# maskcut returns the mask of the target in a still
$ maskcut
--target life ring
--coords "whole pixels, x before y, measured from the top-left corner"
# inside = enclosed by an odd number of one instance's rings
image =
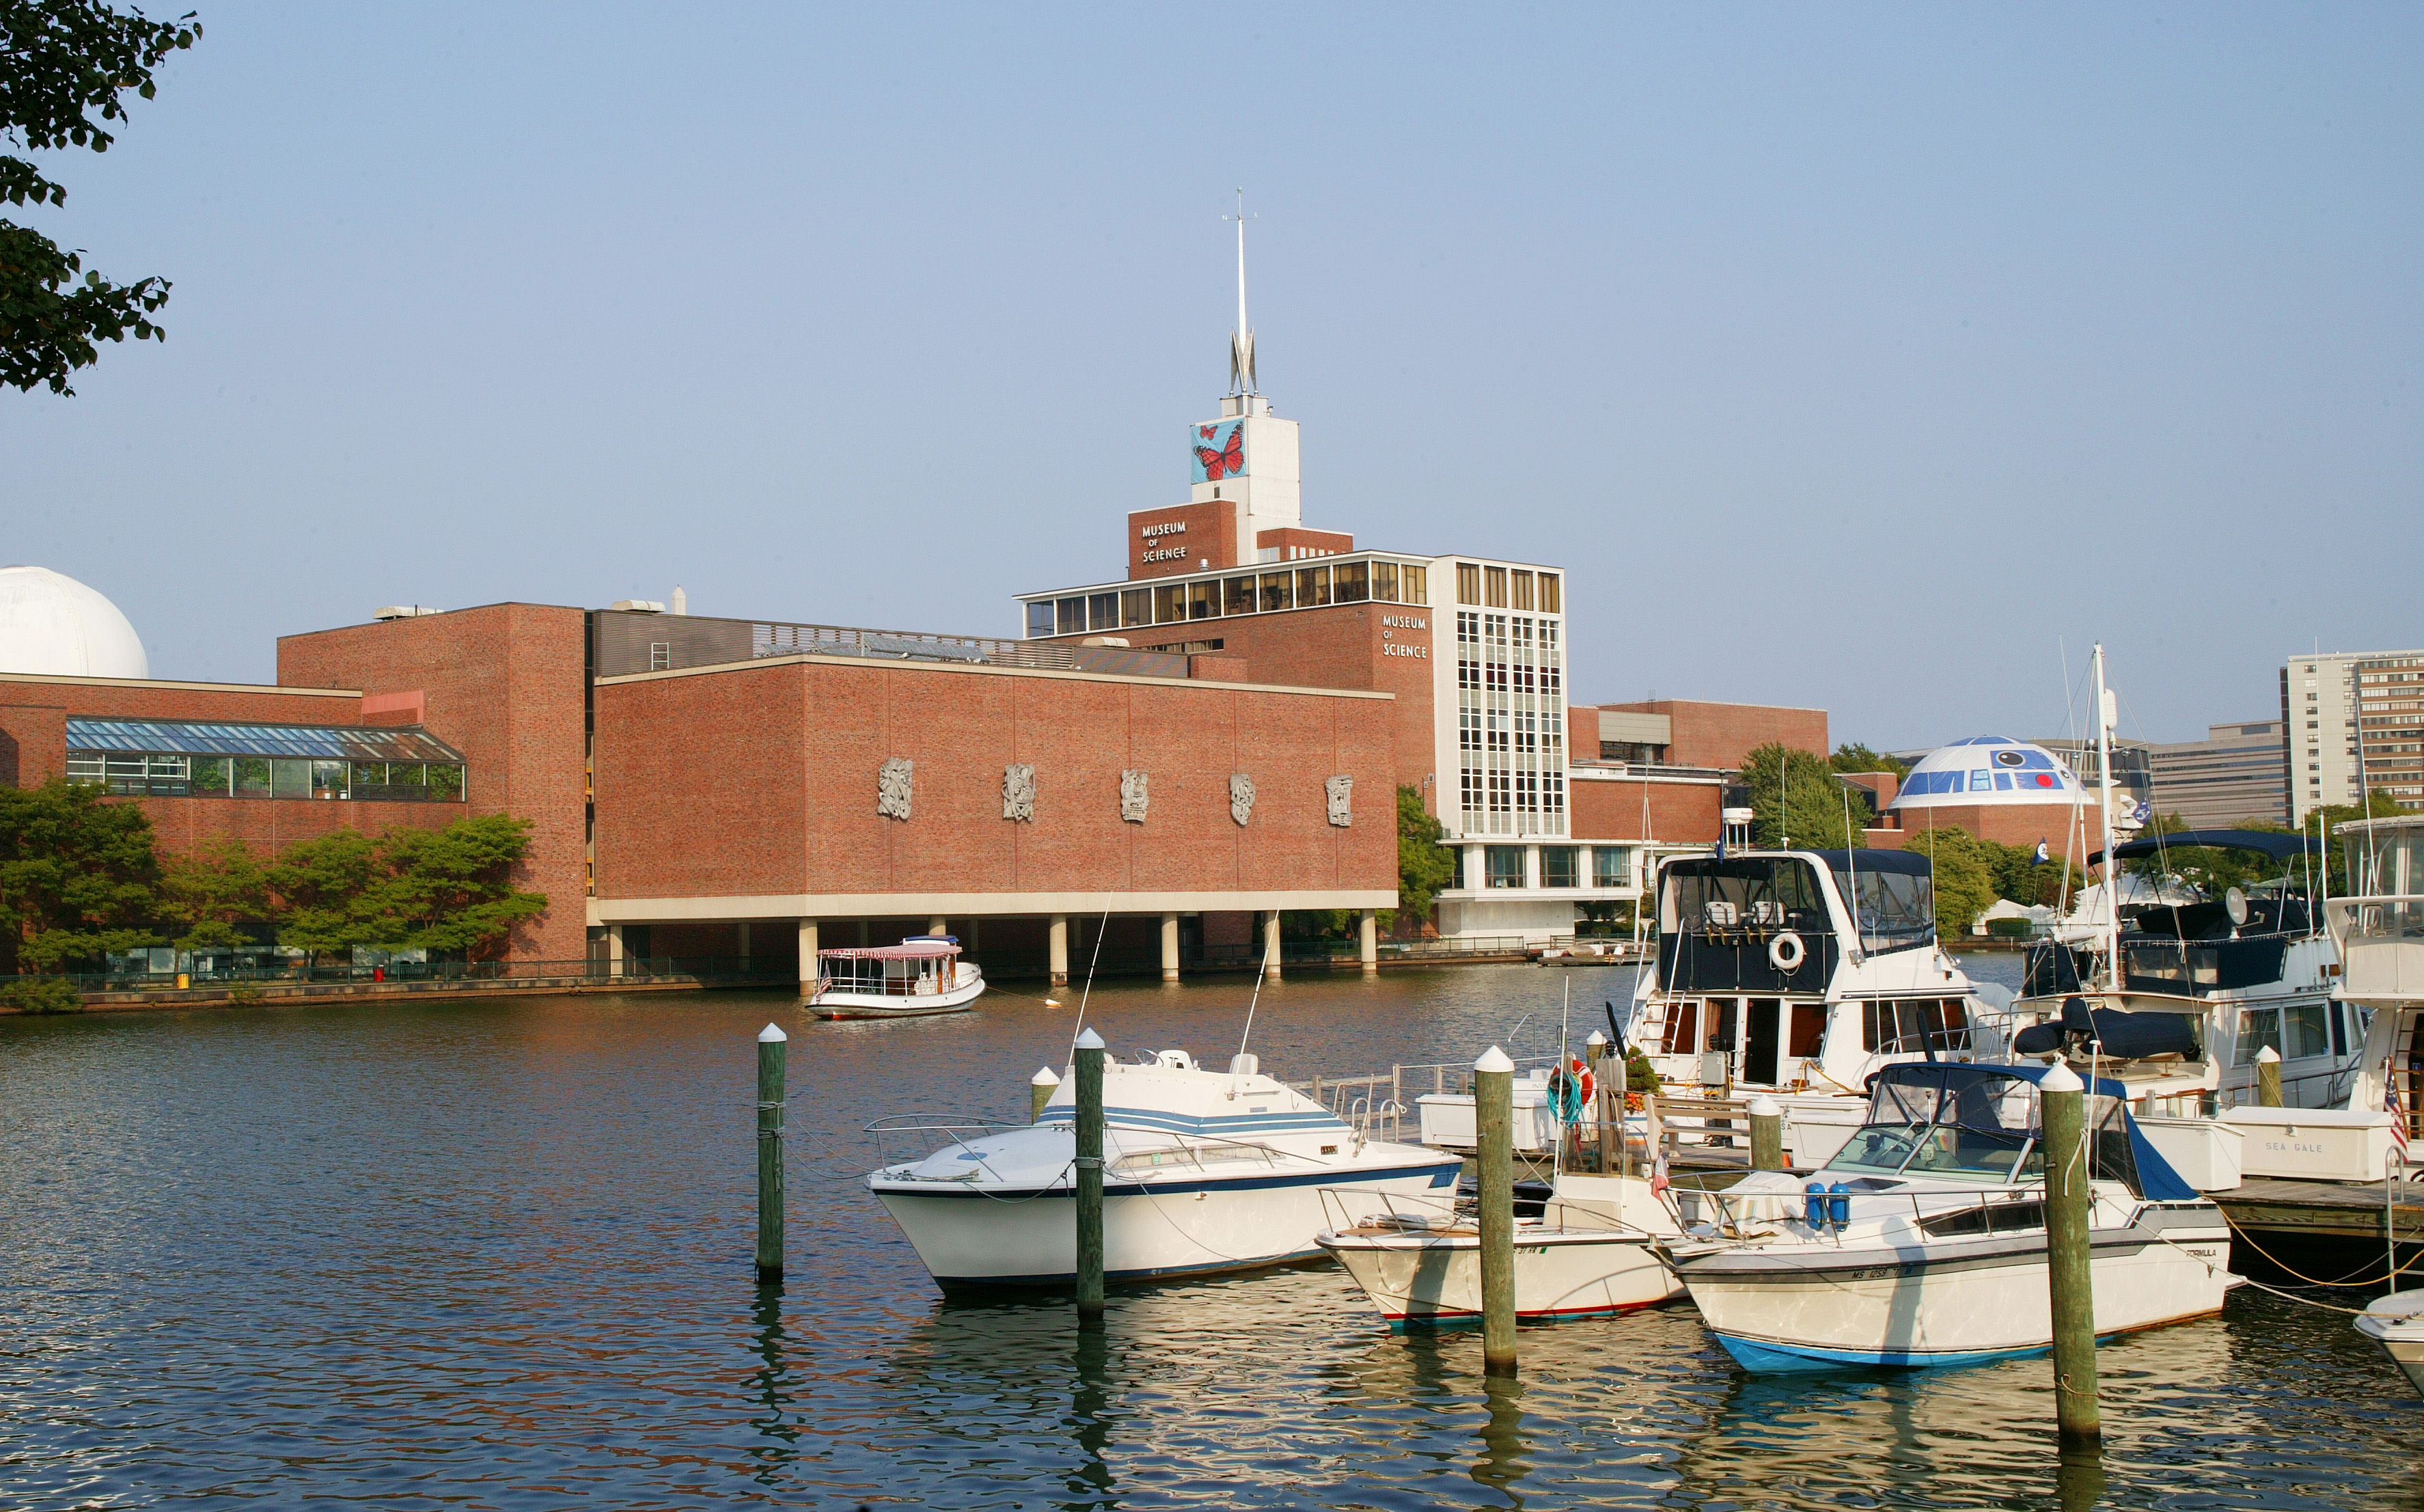
[[[1595,1078],[1586,1064],[1574,1057],[1569,1066],[1560,1066],[1552,1072],[1548,1085],[1553,1114],[1561,1124],[1579,1122],[1595,1091]]]
[[[1798,934],[1791,930],[1778,934],[1769,945],[1768,957],[1772,966],[1780,972],[1789,975],[1796,971],[1805,961],[1807,954],[1806,947]]]

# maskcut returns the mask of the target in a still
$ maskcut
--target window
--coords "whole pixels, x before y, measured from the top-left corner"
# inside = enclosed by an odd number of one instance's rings
[[[1545,613],[1561,613],[1561,580],[1558,574],[1544,572],[1539,574],[1539,610]]]
[[[1487,846],[1485,850],[1485,887],[1491,889],[1522,888],[1524,884],[1524,849],[1519,846]]]
[[[1508,606],[1508,575],[1507,567],[1490,566],[1484,569],[1485,594],[1485,607],[1505,609]]]
[[[1427,581],[1427,570],[1425,566],[1408,564],[1401,566],[1401,583],[1402,602],[1411,605],[1427,605],[1428,601]]]
[[[1542,887],[1571,888],[1580,886],[1578,849],[1571,846],[1544,846],[1540,849]]]
[[[1333,602],[1344,603],[1366,601],[1369,597],[1368,564],[1361,562],[1338,564],[1332,570]]]
[[[1089,604],[1089,624],[1091,629],[1098,631],[1119,629],[1119,593],[1113,592],[1090,596]]]
[[[1148,626],[1153,623],[1153,591],[1146,589],[1124,590],[1120,596],[1122,628]]]
[[[1621,888],[1632,884],[1632,853],[1628,847],[1595,847],[1593,851],[1592,885],[1599,888]]]
[[[2237,1055],[2238,1064],[2252,1067],[2260,1049],[2271,1048],[2277,1055],[2283,1055],[2280,1009],[2276,1008],[2242,1009]]]
[[[1480,581],[1480,568],[1475,564],[1458,563],[1456,566],[1458,588],[1458,600],[1459,604],[1478,606],[1481,602]]]
[[[305,759],[272,758],[271,764],[271,797],[277,799],[308,798],[311,796],[311,762]]]
[[[2283,1045],[2280,1052],[2286,1059],[2323,1056],[2330,1053],[2326,1026],[2328,1004],[2319,1001],[2288,1005],[2283,1011]]]
[[[270,796],[270,762],[264,758],[238,757],[233,762],[233,781],[234,796],[241,798],[266,798]]]
[[[1331,570],[1327,565],[1299,569],[1296,574],[1296,600],[1299,607],[1321,607],[1331,603]]]
[[[1370,565],[1372,595],[1375,601],[1393,603],[1398,601],[1398,565],[1391,562],[1375,562]]]
[[[1255,613],[1256,578],[1250,575],[1224,580],[1223,613],[1234,616]]]
[[[1052,604],[1048,601],[1029,601],[1027,606],[1027,633],[1029,637],[1043,637],[1051,635],[1054,631],[1054,613]]]
[[[1286,571],[1260,574],[1260,609],[1265,613],[1287,610],[1294,607],[1293,584],[1295,575]]]
[[[1220,582],[1216,580],[1198,580],[1187,584],[1188,598],[1188,618],[1198,620],[1220,615]]]
[[[311,763],[311,797],[320,800],[343,800],[347,798],[351,763],[338,760],[316,760]]]
[[[1188,617],[1187,605],[1187,586],[1182,583],[1157,586],[1152,589],[1154,623],[1160,624],[1185,621]]]
[[[1697,1002],[1685,1001],[1673,1004],[1669,1009],[1661,1048],[1666,1053],[1697,1054],[1701,1048],[1698,1031],[1701,1005]]]
[[[1528,570],[1517,569],[1510,574],[1512,590],[1512,608],[1527,612],[1534,609],[1534,574]]]
[[[1074,597],[1058,600],[1056,606],[1058,634],[1081,634],[1085,629],[1085,599]]]

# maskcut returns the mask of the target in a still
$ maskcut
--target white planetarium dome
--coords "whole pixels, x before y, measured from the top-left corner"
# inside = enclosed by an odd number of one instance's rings
[[[0,568],[0,672],[94,677],[144,678],[149,676],[148,659],[134,626],[106,597],[78,581],[40,566],[13,565]]]
[[[2039,745],[1998,736],[1978,736],[1939,748],[1920,761],[1905,779],[1890,810],[1908,810],[1937,806],[2077,803],[2081,790],[2079,778],[2061,758]]]

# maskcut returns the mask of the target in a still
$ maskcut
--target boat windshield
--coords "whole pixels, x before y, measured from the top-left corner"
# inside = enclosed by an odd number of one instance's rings
[[[1982,1177],[2000,1182],[2042,1174],[2042,1156],[2033,1141],[2037,1122],[2037,1091],[2031,1082],[1947,1067],[1930,1067],[1925,1077],[1881,1079],[1874,1088],[1867,1122],[1826,1169],[1856,1172]]]

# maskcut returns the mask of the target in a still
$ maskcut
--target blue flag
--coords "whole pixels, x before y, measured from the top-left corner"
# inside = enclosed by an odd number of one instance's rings
[[[2041,837],[2034,851],[2032,866],[2040,866],[2049,863],[2049,854],[2047,841]]]

